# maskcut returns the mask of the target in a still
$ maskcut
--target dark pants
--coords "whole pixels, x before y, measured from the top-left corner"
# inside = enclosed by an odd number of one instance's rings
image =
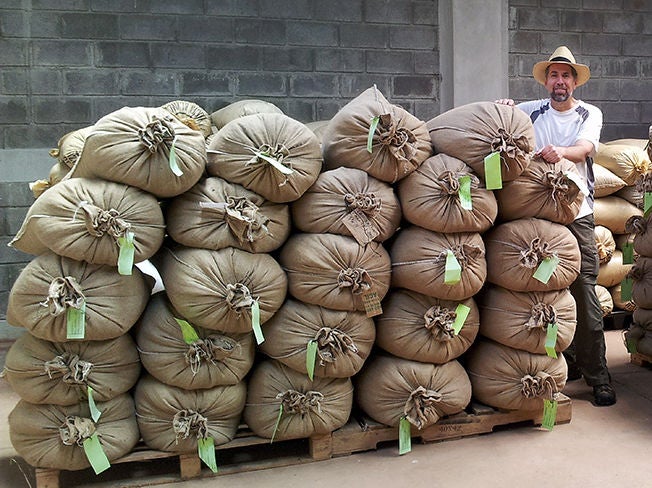
[[[595,226],[593,214],[575,220],[568,227],[578,241],[581,253],[581,267],[579,277],[570,285],[570,290],[576,302],[577,308],[577,324],[575,334],[571,345],[564,353],[570,367],[575,363],[584,377],[586,382],[589,386],[610,383],[610,376],[607,367],[605,354],[606,350],[603,326],[603,319],[602,310],[595,289],[599,266],[594,230]]]

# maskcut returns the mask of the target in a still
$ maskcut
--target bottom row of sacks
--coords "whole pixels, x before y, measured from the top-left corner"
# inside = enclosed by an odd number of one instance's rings
[[[443,418],[464,411],[473,397],[489,406],[510,410],[544,410],[544,400],[554,401],[565,385],[567,368],[563,355],[552,357],[518,350],[481,337],[462,358],[437,365],[399,358],[375,349],[360,372],[352,377],[337,378],[315,377],[294,370],[274,359],[266,358],[256,362],[246,381],[204,389],[187,390],[160,382],[148,373],[143,374],[133,389],[133,395],[124,393],[104,402],[83,401],[69,406],[31,404],[21,399],[9,416],[10,438],[18,454],[34,467],[71,470],[93,467],[98,474],[113,461],[129,453],[141,439],[151,449],[177,453],[201,452],[208,440],[210,447],[225,444],[233,439],[242,421],[258,436],[276,441],[303,438],[331,433],[349,422],[354,403],[374,421],[396,428],[404,418],[416,429],[423,429]],[[103,451],[104,463],[98,462],[98,450]]]

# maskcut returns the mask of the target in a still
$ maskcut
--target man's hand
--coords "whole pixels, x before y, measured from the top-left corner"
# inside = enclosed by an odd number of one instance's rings
[[[547,145],[536,154],[540,156],[547,162],[550,163],[556,163],[560,161],[564,156],[564,152],[562,151],[566,148],[552,145]]]
[[[514,106],[515,104],[513,99],[506,98],[504,99],[499,99],[495,100],[495,103],[511,106]]]

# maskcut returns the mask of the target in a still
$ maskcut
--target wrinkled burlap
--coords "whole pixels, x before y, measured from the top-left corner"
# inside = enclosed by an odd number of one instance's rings
[[[529,292],[517,292],[493,285],[488,285],[483,292],[479,301],[480,317],[480,334],[504,345],[537,354],[546,354],[546,341],[548,329],[552,324],[556,324],[557,328],[555,351],[559,354],[570,345],[576,328],[577,318],[576,303],[568,288],[560,290]]]
[[[289,294],[298,300],[336,310],[365,311],[364,297],[370,293],[377,293],[378,300],[382,300],[390,287],[391,271],[391,264],[389,255],[382,245],[374,241],[362,246],[351,237],[332,234],[320,234],[296,233],[291,236],[281,250],[279,257],[279,262],[287,274]]]
[[[632,312],[632,317],[633,323],[644,329],[648,331],[652,331],[652,309],[640,307],[638,307]]]
[[[515,179],[504,183],[502,189],[495,192],[498,203],[498,216],[501,221],[509,221],[524,218],[535,217],[567,225],[573,222],[578,214],[585,196],[576,183],[581,178],[574,162],[564,159],[553,165],[546,162],[541,158],[533,158],[527,168]]]
[[[469,404],[471,397],[471,383],[462,365],[456,359],[440,365],[412,361],[384,354],[373,355],[358,376],[354,377],[355,401],[362,411],[378,422],[393,427],[398,427],[401,417],[406,417],[412,426],[420,430],[436,423],[443,417],[461,412]]]
[[[291,206],[293,223],[300,231],[312,233],[329,233],[356,237],[362,245],[371,240],[383,242],[391,237],[399,227],[401,219],[401,206],[392,186],[369,175],[364,171],[352,168],[341,167],[321,173],[316,182],[297,200]]]
[[[497,201],[493,191],[488,190],[469,166],[460,160],[444,154],[439,154],[429,158],[415,171],[399,182],[397,189],[404,218],[411,223],[432,231],[449,233],[458,232],[484,232],[494,224],[498,211]],[[470,178],[471,209],[465,208],[460,196],[462,185],[461,180],[464,176]]]
[[[131,452],[139,440],[140,434],[136,420],[133,400],[130,394],[122,394],[108,401],[97,403],[97,407],[102,413],[97,422],[93,422],[87,400],[68,406],[31,404],[21,399],[9,415],[9,431],[11,443],[18,454],[29,464],[34,467],[74,471],[91,467],[82,445],[85,439],[97,434],[102,449],[110,462],[120,458]]]
[[[639,256],[626,276],[633,280],[632,287],[632,299],[639,308],[652,309],[652,257]]]
[[[199,438],[213,438],[215,446],[224,444],[232,440],[237,430],[246,398],[246,386],[244,382],[240,382],[235,385],[218,386],[206,389],[187,390],[164,384],[146,374],[137,384],[134,395],[138,425],[144,443],[151,448],[167,452],[188,453],[197,453]]]
[[[268,201],[256,193],[217,177],[209,177],[201,180],[192,188],[183,194],[171,199],[165,209],[165,214],[168,234],[176,242],[191,247],[217,250],[227,247],[235,247],[249,252],[262,253],[274,251],[284,243],[291,231],[290,210],[287,204],[279,204]]]
[[[73,309],[79,310],[85,303],[85,329],[84,340],[106,340],[125,334],[136,322],[148,303],[151,289],[140,270],[134,266],[131,275],[120,275],[113,266],[95,265],[63,257],[48,252],[33,259],[21,272],[11,289],[7,307],[7,322],[12,325],[24,327],[31,334],[47,341],[62,342],[67,341],[67,314]]]
[[[623,254],[621,250],[615,249],[609,261],[603,264],[600,264],[597,279],[597,284],[601,285],[608,288],[620,284],[632,267],[632,264],[623,264]]]
[[[543,354],[535,354],[503,345],[485,339],[477,340],[466,355],[466,369],[471,382],[474,398],[487,405],[508,410],[537,411],[543,412],[544,400],[554,400],[556,395],[562,391],[565,385],[567,376],[567,365],[562,353],[556,359]]]
[[[210,118],[212,123],[218,130],[223,128],[229,122],[237,118],[260,113],[266,113],[283,114],[282,110],[271,102],[254,99],[246,99],[233,102],[211,113]]]
[[[615,193],[627,186],[627,185],[622,179],[605,167],[595,163],[592,167],[593,169],[595,179],[594,188],[594,194],[595,198],[605,197]]]
[[[287,291],[287,278],[282,268],[271,255],[263,253],[251,253],[231,247],[216,251],[190,248],[178,245],[168,248],[164,248],[157,258],[157,266],[170,301],[181,316],[194,325],[208,329],[229,333],[243,333],[252,331],[252,311],[258,303],[261,325],[271,318],[284,302]]]
[[[487,281],[513,291],[540,291],[559,290],[569,287],[579,275],[580,265],[580,250],[576,239],[566,226],[541,219],[531,218],[516,220],[500,224],[491,229],[484,237],[486,247]],[[533,276],[545,259],[551,259],[555,255],[559,261],[546,284]]]
[[[383,302],[383,314],[376,317],[376,345],[394,356],[425,363],[442,364],[457,358],[466,352],[477,336],[480,323],[480,316],[474,299],[470,298],[459,302],[443,300],[405,289],[396,288],[391,290]],[[458,317],[458,308],[461,305],[469,308],[468,314],[457,333],[455,328]]]
[[[120,248],[117,240],[130,232],[134,234],[134,263],[146,260],[158,250],[163,241],[165,226],[162,212],[155,197],[132,186],[107,181],[82,178],[73,178],[61,182],[42,194],[30,207],[20,229],[9,245],[28,254],[39,255],[49,250],[66,257],[95,264],[117,265]]]
[[[130,390],[139,378],[141,368],[139,356],[135,343],[129,334],[103,341],[63,342],[52,342],[36,338],[30,334],[22,334],[7,352],[5,364],[6,377],[12,388],[23,400],[36,404],[72,405],[87,397],[87,388],[91,386],[93,399],[100,402],[107,401]]]
[[[485,282],[487,271],[484,241],[479,233],[443,233],[431,231],[417,226],[405,227],[398,232],[390,250],[392,265],[392,273],[391,280],[392,286],[412,290],[429,296],[446,300],[464,300],[478,293]],[[446,285],[446,264],[449,250],[461,267],[460,280]]]
[[[209,137],[212,133],[211,120],[209,114],[201,107],[196,103],[184,100],[176,100],[164,104],[162,107],[171,113],[180,121],[190,128],[197,131],[201,132],[204,137]]]
[[[176,312],[163,291],[153,296],[134,330],[143,367],[157,380],[169,385],[189,390],[210,388],[222,385],[232,385],[242,381],[253,365],[255,353],[253,332],[227,334],[189,324],[197,335],[197,339],[186,342],[180,322],[186,320]]]
[[[636,215],[627,219],[625,223],[625,232],[632,235],[632,241],[634,252],[647,257],[652,257],[652,213],[646,217],[642,215]]]
[[[594,204],[594,214],[595,224],[606,227],[614,234],[622,234],[626,233],[625,223],[631,216],[643,216],[643,210],[623,198],[613,195],[595,199]]]
[[[603,226],[597,225],[594,230],[599,261],[602,264],[608,263],[616,249],[616,245],[613,234],[609,229]]]
[[[92,131],[87,137],[80,157],[72,172],[73,177],[99,178],[125,184],[139,188],[160,198],[166,198],[178,195],[186,191],[196,183],[205,171],[206,163],[206,147],[203,133],[190,128],[165,109],[160,107],[125,107],[106,115],[96,122]]]
[[[601,307],[603,318],[613,312],[614,308],[614,298],[610,290],[605,287],[600,285],[596,285],[596,294]],[[619,290],[620,293],[620,287]]]
[[[207,171],[210,176],[218,176],[230,182],[239,184],[273,202],[286,203],[298,199],[316,180],[322,168],[322,160],[319,140],[315,134],[302,123],[283,114],[271,113],[259,113],[234,119],[213,136],[209,144]]]
[[[645,174],[650,167],[650,159],[646,154],[645,150],[634,145],[628,144],[611,144],[607,145],[601,143],[594,158],[595,163],[606,168],[624,181],[628,185],[634,185],[639,177]]]
[[[314,376],[321,377],[341,378],[350,377],[359,372],[370,353],[374,343],[376,332],[374,321],[363,312],[334,310],[294,300],[289,298],[273,317],[265,325],[265,340],[258,348],[270,358],[275,359],[299,373],[307,374],[307,352],[310,341],[316,342],[317,349],[314,365]]]
[[[631,186],[626,186],[611,195],[619,197],[627,201],[636,207],[642,210],[644,207],[644,191],[638,188],[636,184]]]
[[[335,378],[315,377],[312,382],[307,375],[296,371],[275,360],[269,359],[257,363],[254,367],[248,383],[247,400],[243,413],[243,419],[248,426],[257,436],[278,441],[303,438],[332,432],[346,424],[350,416],[353,399],[353,387],[350,378]]]
[[[425,123],[401,107],[390,103],[374,84],[353,99],[332,117],[323,133],[322,140],[323,158],[327,169],[333,169],[342,166],[357,168],[384,182],[394,183],[408,175],[421,165],[433,152]],[[374,129],[369,149],[369,135],[375,119],[378,122]]]
[[[473,102],[449,110],[426,122],[435,153],[447,154],[463,161],[470,166],[484,182],[485,175],[484,158],[495,152],[500,152],[502,181],[507,182],[516,179],[530,164],[530,154],[536,147],[534,129],[528,115],[518,108],[491,102]]]

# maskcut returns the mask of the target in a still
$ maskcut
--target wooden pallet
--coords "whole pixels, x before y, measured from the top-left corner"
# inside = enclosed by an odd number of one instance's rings
[[[652,367],[652,357],[639,353],[633,353],[631,354],[630,355],[630,362],[639,366]]]
[[[203,477],[208,477],[314,462],[376,449],[382,443],[395,442],[398,450],[398,429],[380,424],[363,415],[354,414],[345,426],[329,434],[291,441],[273,442],[256,436],[245,426],[241,426],[235,439],[226,444],[215,447],[219,473],[214,474],[203,465],[196,453],[178,454],[156,451],[140,445],[129,454],[111,463],[121,465],[119,471],[124,474],[130,466],[139,468],[141,481],[134,481],[134,475],[128,477],[129,481],[123,487],[139,487]],[[473,402],[464,412],[441,419],[437,423],[419,431],[413,429],[412,438],[425,443],[449,440],[490,433],[497,427],[507,427],[525,423],[535,426],[541,426],[543,411],[503,411]],[[69,480],[60,484],[62,474],[69,476],[78,473],[54,469],[36,468],[36,488],[56,488],[78,484]],[[572,407],[570,399],[562,394],[557,411],[556,424],[570,423]],[[157,460],[164,460],[167,469],[165,474],[143,474],[143,465]],[[110,470],[95,477],[90,469],[84,471],[84,482],[100,481]],[[178,458],[178,474],[170,474],[170,466],[175,464]],[[173,457],[175,462],[169,463]]]

